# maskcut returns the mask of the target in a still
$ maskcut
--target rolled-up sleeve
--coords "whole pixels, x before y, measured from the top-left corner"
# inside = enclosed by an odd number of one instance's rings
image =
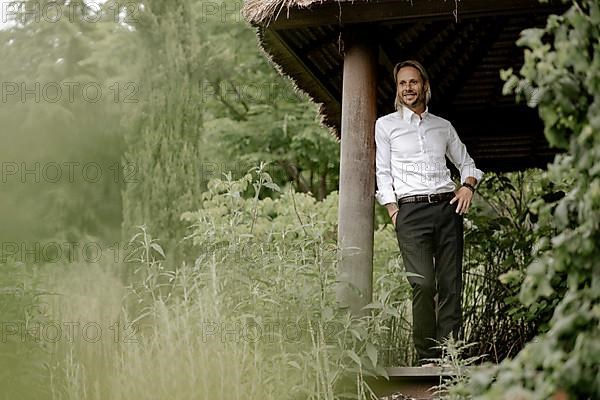
[[[467,177],[471,176],[480,181],[484,173],[481,169],[476,168],[474,160],[470,157],[464,144],[460,139],[454,127],[450,123],[448,131],[449,136],[447,144],[446,154],[452,163],[456,166],[460,173],[461,177],[461,182],[465,182]]]
[[[375,194],[375,197],[379,204],[383,205],[396,202],[396,198],[393,186],[393,180],[391,172],[391,148],[389,134],[384,130],[380,120],[377,120],[375,124],[376,161],[376,172],[377,190]]]

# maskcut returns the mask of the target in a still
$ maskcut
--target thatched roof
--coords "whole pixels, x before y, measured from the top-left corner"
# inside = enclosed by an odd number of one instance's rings
[[[241,14],[256,27],[260,49],[281,75],[289,77],[297,91],[307,94],[320,108],[321,123],[336,137],[340,137],[344,31],[358,25],[373,27],[373,43],[378,49],[378,69],[377,106],[379,116],[392,111],[395,87],[392,77],[393,65],[401,59],[414,58],[424,63],[430,73],[434,90],[431,107],[434,112],[452,120],[477,162],[489,170],[513,170],[533,166],[543,166],[554,157],[555,151],[549,148],[543,134],[543,127],[535,111],[523,106],[516,106],[512,97],[503,96],[499,70],[510,67],[519,70],[524,52],[514,45],[521,30],[537,25],[543,25],[549,13],[565,7],[560,2],[551,0],[549,5],[540,6],[537,0],[472,0],[466,1],[440,0],[246,0]]]
[[[282,11],[289,11],[290,7],[299,8],[309,7],[311,5],[315,3],[322,3],[327,1],[331,2],[336,0],[248,0],[244,2],[242,14],[247,21],[254,25],[268,25],[271,21],[279,16]]]
[[[461,0],[376,0],[246,0],[242,9],[242,14],[247,21],[254,25],[268,26],[272,21],[277,19],[283,15],[288,19],[290,15],[290,10],[297,10],[314,8],[322,5],[337,6],[340,16],[342,13],[342,6],[349,6],[375,4],[403,3],[408,7],[414,8],[415,4],[420,6],[424,3],[437,3],[442,6],[446,10],[457,11]]]
[[[288,17],[290,8],[300,9],[327,2],[332,3],[337,0],[246,0],[242,9],[242,15],[250,23],[258,28],[257,33],[260,51],[281,75],[289,78],[296,92],[308,96],[311,100],[319,105],[319,113],[320,123],[329,130],[332,135],[338,139],[340,135],[339,128],[339,119],[341,115],[341,109],[337,101],[329,94],[324,92],[309,75],[305,69],[298,65],[298,60],[288,50],[284,44],[276,34],[268,29],[269,24],[284,12]]]

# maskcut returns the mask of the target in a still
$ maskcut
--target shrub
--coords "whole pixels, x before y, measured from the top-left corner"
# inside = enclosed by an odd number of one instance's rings
[[[549,166],[549,176],[554,181],[573,180],[573,185],[555,207],[549,205],[541,207],[540,217],[551,217],[548,221],[558,232],[549,240],[543,237],[536,242],[537,255],[529,265],[520,292],[520,301],[529,306],[561,294],[546,332],[536,337],[513,360],[506,360],[497,367],[475,372],[469,384],[457,387],[453,394],[457,397],[496,399],[547,399],[559,393],[564,397],[583,399],[600,398],[599,364],[600,354],[600,277],[598,265],[600,258],[600,154],[600,12],[600,4],[594,0],[577,1],[562,15],[549,17],[545,29],[530,29],[523,31],[518,44],[525,47],[525,62],[518,76],[507,70],[505,92],[515,91],[519,99],[525,97],[530,104],[536,104],[545,126],[545,135],[551,144],[569,149],[568,154],[557,156],[553,164]]]

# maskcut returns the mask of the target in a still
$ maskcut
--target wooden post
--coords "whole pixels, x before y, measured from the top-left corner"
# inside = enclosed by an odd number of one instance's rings
[[[344,53],[342,99],[340,171],[339,188],[338,238],[339,260],[337,298],[340,305],[349,307],[354,314],[361,314],[360,309],[371,301],[372,295],[374,215],[375,161],[374,125],[376,118],[376,87],[377,45],[369,40],[369,32],[364,29],[354,29],[344,36]]]

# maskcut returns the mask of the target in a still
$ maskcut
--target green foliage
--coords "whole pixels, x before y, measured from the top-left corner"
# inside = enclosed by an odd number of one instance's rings
[[[336,188],[339,170],[339,145],[330,133],[318,125],[314,117],[317,113],[316,108],[307,104],[308,100],[292,96],[285,97],[280,93],[292,93],[291,85],[280,82],[273,83],[272,77],[254,84],[272,88],[272,95],[263,100],[252,102],[244,112],[242,119],[236,120],[228,116],[207,120],[206,125],[212,139],[219,144],[219,148],[235,162],[224,162],[240,176],[246,168],[240,167],[255,165],[264,160],[270,161],[272,166],[269,172],[279,184],[291,182],[298,191],[312,194],[321,201],[325,196]],[[235,77],[239,80],[230,84],[245,87],[241,77]]]
[[[564,292],[555,309],[547,331],[534,339],[513,360],[507,360],[497,367],[474,373],[469,385],[456,388],[455,396],[494,399],[516,398],[529,399],[548,399],[558,392],[574,398],[600,398],[600,369],[597,361],[600,357],[600,277],[598,265],[600,258],[600,165],[600,44],[600,5],[596,0],[574,2],[565,15],[549,17],[545,29],[524,31],[519,44],[527,47],[524,65],[519,76],[511,76],[504,87],[507,92],[513,90],[519,95],[537,103],[548,141],[569,149],[569,154],[558,156],[548,170],[551,181],[573,180],[573,185],[553,210],[550,205],[541,207],[541,216],[552,216],[551,223],[558,233],[549,240],[542,237],[536,244],[536,257],[528,266],[520,293],[520,300],[527,306]]]
[[[264,161],[270,162],[269,173],[278,184],[292,182],[297,192],[310,192],[319,200],[337,188],[339,168],[339,145],[333,135],[321,126],[316,119],[318,108],[304,95],[300,95],[289,80],[281,77],[257,49],[255,30],[240,20],[222,18],[211,32],[211,42],[206,46],[210,56],[207,62],[207,73],[201,83],[203,90],[203,105],[206,110],[205,128],[206,133],[205,144],[215,150],[204,155],[204,162],[216,164],[221,173],[231,170],[235,179],[244,175],[247,169]],[[223,9],[233,10],[241,3],[234,1],[221,1],[216,3]],[[215,174],[214,178],[221,178],[221,174]]]
[[[211,290],[218,306],[217,314],[235,320],[250,318],[254,321],[294,323],[303,339],[311,339],[307,342],[286,344],[285,351],[294,353],[291,374],[298,365],[314,374],[311,379],[289,389],[310,397],[322,390],[312,385],[325,384],[334,395],[347,386],[348,373],[377,376],[387,375],[383,367],[397,362],[410,362],[412,355],[409,344],[406,309],[399,306],[407,300],[409,289],[407,282],[397,282],[402,275],[398,263],[397,250],[390,253],[381,248],[380,257],[382,264],[375,265],[374,301],[366,307],[373,311],[369,316],[358,318],[339,308],[335,299],[336,255],[337,195],[334,191],[320,203],[309,195],[295,192],[291,187],[279,190],[262,165],[236,181],[227,176],[224,180],[216,179],[209,182],[202,209],[184,214],[182,218],[192,224],[192,234],[187,238],[193,241],[200,254],[196,263],[201,265],[212,259],[218,262],[203,273],[206,290]],[[266,188],[281,192],[280,197],[259,199],[259,193]],[[315,346],[320,347],[318,359],[307,358],[307,345],[314,350]],[[246,198],[240,195],[252,185],[253,197]]]
[[[24,12],[14,14],[18,24],[0,31],[2,98],[0,117],[2,121],[0,156],[2,167],[0,214],[3,228],[0,237],[1,242],[25,243],[31,248],[31,243],[56,238],[55,226],[63,226],[63,235],[71,237],[86,234],[118,240],[121,208],[122,175],[118,175],[123,144],[120,120],[126,114],[128,105],[118,93],[132,78],[126,68],[134,54],[127,45],[128,30],[109,17],[91,24],[81,18],[82,7],[69,7],[68,2],[26,1],[10,5]],[[55,21],[46,15],[42,16],[42,10],[61,10],[66,12],[67,8],[72,12]],[[83,169],[90,162],[100,168],[101,176],[96,179],[97,168]],[[12,16],[6,2],[3,18]],[[92,90],[83,90],[87,84]],[[14,174],[7,172],[15,168]]]
[[[457,386],[468,381],[469,377],[468,372],[468,368],[472,368],[473,364],[480,361],[485,355],[481,354],[470,356],[471,348],[476,346],[478,343],[469,343],[449,337],[445,339],[436,346],[441,352],[440,358],[428,359],[445,371],[452,371],[448,376],[440,376],[440,383],[435,388],[435,393],[441,396],[445,395],[451,387]]]
[[[235,12],[240,4],[234,1],[219,1],[210,3],[181,0],[166,6],[162,1],[145,3],[144,11],[138,14],[135,39],[142,51],[142,100],[131,122],[131,131],[127,136],[127,151],[124,160],[137,168],[136,182],[127,183],[123,197],[124,218],[123,225],[124,236],[131,237],[136,226],[146,225],[151,232],[160,232],[166,248],[171,249],[177,244],[176,258],[193,258],[185,243],[175,242],[183,236],[184,226],[177,220],[182,212],[199,207],[201,194],[210,179],[220,178],[230,170],[234,179],[240,178],[248,168],[263,161],[271,162],[270,174],[280,186],[291,180],[301,192],[311,192],[320,200],[337,186],[338,161],[338,147],[335,141],[315,120],[314,106],[309,106],[309,101],[294,94],[289,82],[285,82],[257,51],[254,30],[244,24]]]
[[[45,366],[49,359],[48,346],[44,339],[42,327],[46,319],[44,308],[40,298],[45,293],[40,288],[39,276],[35,272],[21,263],[9,262],[0,265],[0,314],[2,318],[0,325],[0,399],[5,400],[18,398],[26,400],[33,399],[38,399],[45,393],[48,384]]]
[[[130,237],[136,226],[147,224],[150,230],[164,232],[167,247],[174,246],[174,238],[182,236],[183,228],[178,222],[179,216],[183,211],[194,207],[201,191],[201,150],[200,139],[202,124],[201,89],[198,84],[204,72],[204,60],[207,56],[204,51],[205,30],[201,29],[201,12],[188,1],[171,2],[167,8],[161,1],[145,3],[144,11],[139,11],[136,23],[137,34],[134,39],[142,50],[141,61],[141,100],[131,123],[131,129],[126,137],[127,145],[124,162],[133,164],[137,170],[136,180],[127,184],[123,194],[123,229],[125,237]]]
[[[546,204],[556,204],[557,199],[570,187],[568,182],[553,183],[545,172],[537,170],[503,174],[488,174],[479,185],[478,197],[466,221],[464,269],[464,298],[465,342],[478,344],[469,348],[469,355],[486,354],[489,360],[497,362],[507,357],[514,356],[530,340],[537,334],[546,329],[555,306],[564,290],[548,298],[527,306],[523,305],[519,299],[520,287],[524,280],[527,267],[539,252],[534,246],[539,241],[557,233],[556,229],[549,225],[548,214],[539,215]]]

